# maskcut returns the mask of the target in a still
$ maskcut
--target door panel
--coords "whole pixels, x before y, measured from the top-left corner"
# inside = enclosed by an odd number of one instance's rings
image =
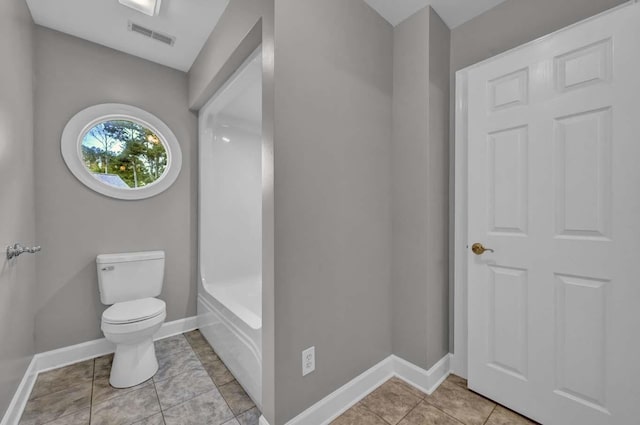
[[[556,195],[555,203],[556,209],[556,236],[571,239],[582,238],[609,239],[611,226],[611,151],[611,141],[612,137],[611,118],[612,109],[608,107],[602,109],[580,113],[572,116],[558,118],[555,122],[555,151],[556,165],[555,169]]]
[[[489,232],[496,234],[504,233],[523,236],[527,234],[528,212],[528,177],[527,168],[528,162],[528,149],[527,144],[528,130],[526,126],[492,132],[488,138],[488,168],[490,172],[488,185],[489,195]]]
[[[528,295],[527,270],[495,266],[490,266],[489,299],[489,354],[488,358],[490,366],[526,382],[528,373],[527,299]]]
[[[640,51],[636,44],[640,37],[640,5],[634,4],[615,10],[488,61],[467,70],[468,198],[468,244],[479,242],[495,251],[478,256],[468,251],[468,322],[469,384],[470,388],[545,424],[625,425],[637,422],[640,415],[640,393],[634,384],[640,377],[640,344],[635,336],[640,328],[640,288],[635,265],[640,254],[640,137]]]
[[[606,355],[608,311],[611,307],[609,298],[610,281],[578,276],[556,274],[556,354],[556,381],[555,385],[557,394],[564,397],[573,398],[577,401],[603,411],[607,411],[605,394],[606,384]]]

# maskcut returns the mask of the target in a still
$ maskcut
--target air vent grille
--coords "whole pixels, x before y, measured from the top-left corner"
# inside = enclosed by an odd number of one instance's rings
[[[142,26],[133,22],[129,22],[128,27],[130,31],[137,33],[146,37],[151,38],[167,45],[172,46],[175,44],[175,37],[158,32]]]

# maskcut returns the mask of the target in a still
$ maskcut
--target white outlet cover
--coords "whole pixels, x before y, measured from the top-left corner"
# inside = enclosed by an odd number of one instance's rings
[[[302,352],[302,375],[305,376],[315,370],[315,347],[313,346]]]

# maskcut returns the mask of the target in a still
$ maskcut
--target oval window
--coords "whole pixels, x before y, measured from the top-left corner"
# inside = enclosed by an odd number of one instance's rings
[[[108,104],[95,106],[82,111],[72,118],[65,128],[62,139],[62,153],[69,169],[80,181],[97,192],[119,199],[141,199],[153,196],[167,189],[176,179],[180,169],[181,153],[177,140],[169,128],[156,117],[138,108],[126,105]]]

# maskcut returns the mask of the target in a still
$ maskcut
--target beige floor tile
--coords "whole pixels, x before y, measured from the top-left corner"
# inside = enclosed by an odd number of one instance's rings
[[[499,405],[498,404],[494,410],[487,421],[485,425],[532,425],[536,424],[536,423],[518,414]]]
[[[236,420],[237,419],[240,425],[259,425],[259,420],[261,413],[257,407],[255,407],[237,416]]]
[[[387,423],[363,405],[358,403],[335,420],[331,422],[331,425],[388,425]]]
[[[145,387],[153,384],[151,379],[132,387],[126,388],[115,388],[110,385],[109,381],[113,358],[113,354],[109,354],[95,359],[94,376],[92,396],[92,403],[99,403],[128,393]]]
[[[114,353],[95,358],[94,377],[100,376],[109,375],[113,361]]]
[[[97,376],[94,380],[93,386],[92,401],[94,403],[98,403],[135,391],[153,384],[152,380],[150,379],[138,385],[127,388],[115,388],[110,385],[109,380],[109,375]]]
[[[150,417],[146,418],[141,421],[135,423],[132,425],[165,425],[165,423],[161,412]]]
[[[93,378],[94,368],[94,359],[86,361],[57,369],[39,374],[29,399],[33,399],[48,394],[82,384],[82,383],[91,382]]]
[[[424,399],[427,395],[427,394],[415,387],[401,379],[396,377],[392,377],[389,381],[397,385],[398,385],[408,392],[419,398]]]
[[[153,379],[157,382],[168,378],[177,375],[190,371],[203,369],[202,363],[198,359],[192,350],[187,350],[185,351],[181,351],[175,352],[163,357],[158,357],[159,369]]]
[[[204,363],[214,361],[219,361],[220,359],[213,349],[209,344],[205,342],[205,343],[198,345],[193,348],[196,354],[200,360]]]
[[[184,334],[185,337],[191,346],[193,350],[197,353],[202,350],[210,349],[211,347],[208,342],[199,330],[193,330],[195,331],[188,332]]]
[[[236,416],[256,406],[251,399],[239,383],[235,380],[226,384],[219,386],[219,390],[229,406]]]
[[[155,347],[156,355],[159,358],[165,357],[181,351],[189,350],[192,348],[184,335],[177,335],[170,337],[159,340],[154,343]]]
[[[433,405],[451,416],[468,425],[480,425],[484,424],[496,405],[492,402],[476,394],[457,385],[445,380],[434,393],[426,397],[425,401]]]
[[[217,389],[208,392],[179,405],[173,407],[163,412],[166,425],[221,425],[233,419],[234,417],[233,413],[224,400]]]
[[[202,362],[205,369],[209,374],[217,386],[219,387],[235,380],[234,377],[221,360],[216,360],[212,361]]]
[[[397,378],[393,378],[382,385],[362,400],[362,404],[374,413],[392,425],[395,425],[422,400],[422,393]]]
[[[446,380],[451,383],[458,385],[466,389],[468,384],[466,379],[463,378],[453,374],[450,374],[447,378]]]
[[[90,408],[86,408],[78,412],[58,419],[52,422],[49,422],[45,425],[89,425],[90,421]]]
[[[29,400],[26,406],[20,421],[20,425],[41,425],[90,407],[91,397],[91,382],[86,382],[79,385]]]
[[[150,385],[132,392],[93,405],[92,410],[91,425],[128,425],[152,416],[160,411],[160,407],[155,389]]]
[[[164,410],[184,402],[199,395],[210,391],[216,388],[211,378],[205,370],[201,369],[187,372],[182,374],[173,376],[165,380],[161,381],[155,383],[156,389],[162,410]]]
[[[400,425],[465,425],[455,419],[431,405],[423,401],[404,418],[400,423]]]

